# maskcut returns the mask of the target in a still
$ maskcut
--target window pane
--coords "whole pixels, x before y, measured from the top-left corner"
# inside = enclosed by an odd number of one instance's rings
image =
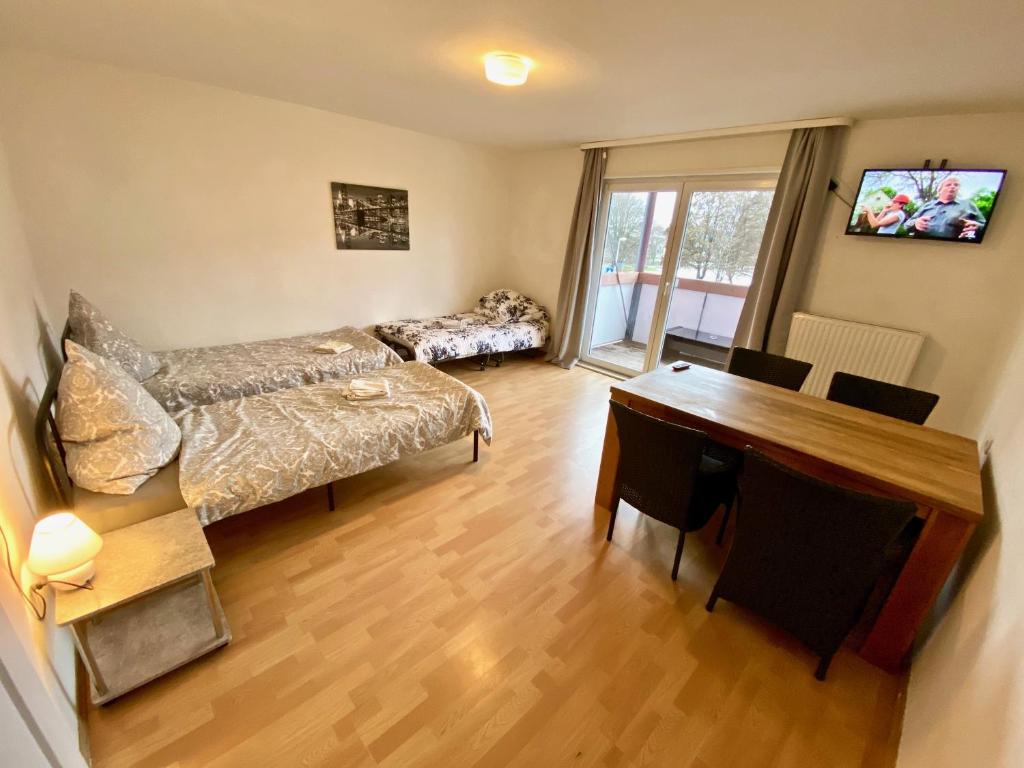
[[[696,191],[691,194],[685,221],[676,283],[671,293],[661,362],[667,363],[683,358],[706,364],[721,365],[726,359],[752,277],[774,192],[763,189],[749,190]]]
[[[612,192],[609,202],[606,230],[602,242],[600,283],[594,313],[589,353],[593,357],[636,372],[643,371],[654,305],[677,197],[676,191],[653,191],[649,192]]]

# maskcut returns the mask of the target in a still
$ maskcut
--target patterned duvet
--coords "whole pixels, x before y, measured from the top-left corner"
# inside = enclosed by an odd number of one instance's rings
[[[467,312],[419,320],[404,320],[375,325],[375,332],[384,339],[408,348],[414,355],[416,360],[431,363],[485,354],[516,351],[543,347],[548,340],[548,318],[515,322],[495,322],[476,312]]]
[[[376,370],[401,363],[400,357],[383,343],[364,332],[349,326],[332,331],[296,337],[210,347],[183,349],[157,353],[161,366],[156,374],[142,382],[146,390],[168,411],[172,413],[191,407],[309,384]],[[354,345],[352,350],[333,355],[317,353],[313,348],[327,340],[340,340]]]
[[[267,504],[456,440],[477,430],[489,444],[492,430],[488,408],[482,396],[461,382],[423,363],[411,362],[385,368],[363,377],[388,380],[392,392],[388,399],[349,402],[344,396],[349,378],[196,407],[176,415],[182,432],[179,481],[183,497],[203,525]]]

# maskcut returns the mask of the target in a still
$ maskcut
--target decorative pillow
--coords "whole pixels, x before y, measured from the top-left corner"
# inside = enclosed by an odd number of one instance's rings
[[[94,353],[118,363],[138,381],[142,381],[154,375],[160,369],[160,363],[156,355],[144,349],[133,339],[113,326],[102,312],[75,291],[70,291],[68,314],[72,340]]]
[[[518,322],[527,314],[540,307],[533,300],[515,291],[507,289],[500,289],[491,292],[480,298],[478,307],[476,311],[495,322],[503,323]]]
[[[58,389],[56,416],[59,433],[65,446],[68,474],[77,485],[91,491],[124,495],[129,495],[177,455],[181,440],[180,429],[153,397],[118,364],[84,348],[69,339],[65,344],[68,359],[64,366]]]

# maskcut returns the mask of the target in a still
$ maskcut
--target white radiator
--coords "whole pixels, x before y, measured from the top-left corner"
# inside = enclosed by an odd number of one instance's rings
[[[813,368],[800,391],[820,397],[826,397],[833,372],[841,371],[901,385],[906,383],[915,364],[925,337],[917,332],[883,327],[798,312],[794,313],[785,356],[813,363]]]

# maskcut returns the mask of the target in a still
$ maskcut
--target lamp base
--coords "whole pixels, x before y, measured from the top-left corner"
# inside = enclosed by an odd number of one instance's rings
[[[70,591],[81,588],[90,582],[95,575],[95,560],[89,560],[84,564],[60,573],[51,574],[47,577],[50,585],[53,589],[61,591]]]

